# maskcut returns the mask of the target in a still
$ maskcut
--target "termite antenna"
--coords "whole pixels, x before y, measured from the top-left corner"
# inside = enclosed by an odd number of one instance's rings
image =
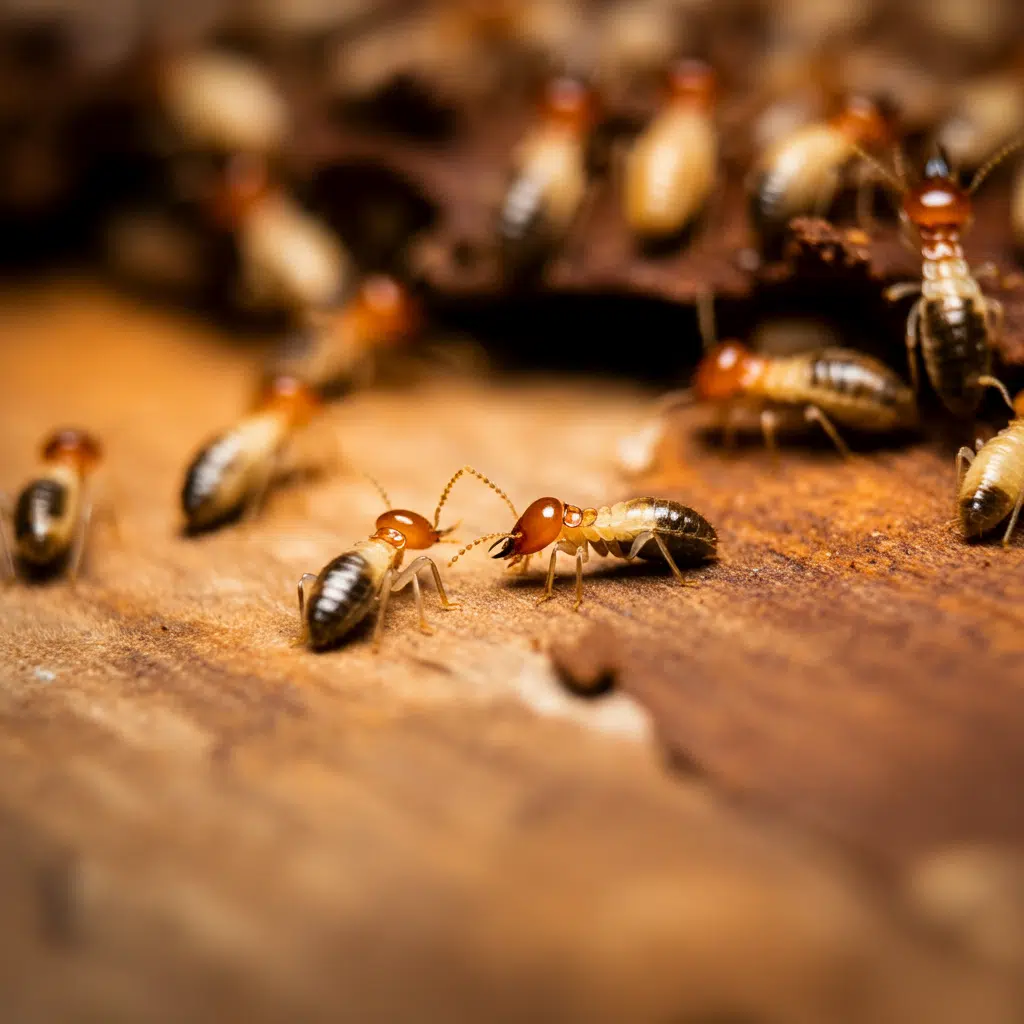
[[[476,539],[458,551],[454,557],[446,564],[449,569],[462,556],[475,547],[489,540],[493,540],[502,539],[515,536],[515,534],[505,533],[500,532],[485,535]]]
[[[1009,155],[1024,145],[1024,136],[1023,134],[1005,145],[994,154],[975,174],[967,191],[969,195],[974,193],[989,174]]]
[[[505,502],[512,512],[513,517],[517,520],[519,516],[511,500],[505,492],[488,478],[470,466],[466,465],[459,469],[448,482],[441,495],[435,514],[433,524],[436,531],[442,508],[448,499],[455,483],[462,475],[469,474],[477,478],[497,493]]]
[[[900,162],[901,170],[899,177],[895,174],[860,146],[854,143],[852,147],[857,156],[868,164],[881,175],[882,179],[887,183],[901,196],[908,190],[902,173],[902,157]]]
[[[364,471],[363,475],[374,487],[383,500],[386,509],[390,510],[392,507],[390,500],[386,492],[380,483],[372,476]],[[436,518],[435,520],[435,529],[436,527]]]
[[[717,341],[717,330],[714,307],[714,295],[711,289],[706,285],[702,284],[698,289],[697,298],[697,310],[698,326],[702,341],[703,348],[705,353],[714,347]]]

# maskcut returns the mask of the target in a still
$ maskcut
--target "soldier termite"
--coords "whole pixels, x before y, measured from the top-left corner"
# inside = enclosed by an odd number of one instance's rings
[[[412,583],[421,632],[433,632],[424,616],[419,574],[429,568],[433,575],[442,607],[448,611],[460,606],[448,599],[437,565],[429,556],[420,555],[402,570],[402,560],[406,550],[424,550],[438,543],[449,542],[446,537],[455,527],[438,529],[440,513],[451,487],[450,483],[442,494],[432,523],[417,512],[391,508],[386,493],[380,491],[388,510],[378,517],[373,534],[327,564],[318,575],[306,572],[298,582],[298,603],[306,640],[313,650],[321,651],[340,644],[377,604],[377,616],[372,643],[374,651],[378,649],[390,594]],[[311,590],[307,597],[306,587],[311,582]]]
[[[958,186],[946,158],[941,153],[927,162],[922,181],[910,189],[901,178],[889,178],[902,196],[901,222],[916,231],[922,260],[922,281],[897,284],[885,290],[889,301],[920,293],[907,318],[905,335],[912,380],[916,391],[918,381],[916,350],[919,344],[928,378],[947,411],[964,420],[973,416],[987,387],[999,389],[1008,405],[1013,406],[1003,384],[991,375],[992,349],[1002,330],[1003,308],[999,301],[985,297],[965,258],[961,238],[973,218],[971,196],[991,170],[1024,139],[1002,149],[978,171],[968,189]]]
[[[700,61],[680,61],[670,72],[666,104],[638,138],[629,153],[625,167],[624,196],[625,217],[630,229],[643,241],[659,241],[675,237],[701,212],[714,188],[718,166],[718,140],[713,118],[715,95],[715,74],[709,66]]]
[[[263,391],[255,409],[227,431],[203,447],[188,468],[181,495],[181,504],[189,532],[198,532],[218,526],[246,511],[258,511],[276,470],[283,447],[296,430],[307,423],[320,406],[319,398],[310,387],[294,377],[278,376],[271,379]]]
[[[985,443],[978,442],[977,454],[967,447],[961,447],[956,458],[958,485],[958,514],[962,534],[967,539],[977,538],[993,529],[1009,516],[1009,521],[1002,543],[1007,545],[1015,527],[1024,501],[1024,391],[1016,396],[1015,405],[1016,417],[998,434]]]
[[[763,255],[772,259],[780,255],[788,224],[795,217],[806,215],[824,216],[832,206],[860,149],[874,149],[891,141],[892,127],[889,117],[875,102],[863,97],[851,97],[840,112],[827,121],[804,126],[771,147],[758,163],[750,178],[749,204],[752,223]],[[866,218],[869,180],[862,164],[859,185],[859,203],[862,220]]]
[[[18,563],[30,574],[51,574],[64,566],[72,582],[77,578],[86,541],[93,508],[88,479],[101,459],[101,446],[95,438],[83,430],[68,428],[54,433],[45,443],[42,450],[43,469],[21,492],[13,508],[13,548],[0,519],[0,526],[8,571],[13,579]]]
[[[519,516],[507,495],[481,474],[467,465],[456,474],[452,482],[465,473],[480,478],[504,499],[517,520],[510,532],[484,535],[463,548],[449,561],[449,566],[474,547],[488,540],[494,540],[490,550],[498,549],[492,558],[508,560],[509,567],[521,564],[526,572],[531,556],[553,544],[545,586],[538,604],[552,597],[557,552],[574,555],[576,564],[576,596],[574,610],[578,610],[582,601],[582,568],[592,548],[598,555],[632,560],[638,558],[666,563],[680,582],[686,583],[679,566],[694,567],[717,556],[717,535],[713,526],[694,509],[667,499],[641,497],[598,508],[581,508],[553,497],[538,498]]]
[[[595,100],[590,88],[572,77],[558,77],[547,83],[537,122],[519,144],[513,157],[513,174],[501,207],[498,229],[505,270],[514,279],[527,278],[539,270],[557,245],[563,241],[580,212],[588,191],[587,150],[590,131],[595,117]]]

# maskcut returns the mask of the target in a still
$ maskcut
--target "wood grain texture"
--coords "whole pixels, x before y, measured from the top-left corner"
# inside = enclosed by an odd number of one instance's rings
[[[380,504],[356,470],[370,469],[398,503],[431,512],[446,476],[467,460],[500,481],[519,505],[548,492],[582,504],[636,492],[611,471],[611,446],[646,413],[645,395],[591,383],[435,381],[412,390],[356,395],[310,429],[309,446],[334,438],[352,466],[275,492],[261,520],[191,541],[180,536],[175,497],[188,456],[245,405],[257,367],[255,354],[205,330],[69,282],[8,297],[0,307],[0,469],[7,490],[30,474],[39,439],[60,421],[93,427],[109,447],[103,494],[118,504],[121,537],[98,525],[81,585],[15,586],[0,593],[0,988],[9,1021],[351,1020],[356,1021],[947,1022],[1010,1023],[1022,1006],[1018,975],[942,937],[899,895],[902,863],[950,839],[1021,840],[1023,825],[1012,782],[1021,770],[1021,548],[963,547],[949,531],[951,461],[922,447],[842,463],[826,451],[787,451],[778,469],[756,448],[727,459],[681,433],[686,465],[643,487],[691,502],[719,526],[723,558],[680,590],[668,576],[591,563],[583,612],[571,613],[567,582],[538,610],[539,578],[512,581],[476,552],[446,575],[463,609],[444,615],[427,599],[435,636],[417,634],[408,591],[393,600],[383,654],[374,658],[364,640],[322,657],[298,648],[294,582],[367,533]],[[620,639],[620,688],[631,693],[585,702],[562,691],[546,648],[597,627]],[[462,537],[507,525],[507,509],[470,482],[452,498]],[[705,774],[673,774],[650,739],[654,732]]]

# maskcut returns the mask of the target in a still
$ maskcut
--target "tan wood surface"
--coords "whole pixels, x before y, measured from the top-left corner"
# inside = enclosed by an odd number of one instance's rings
[[[1011,845],[1023,840],[1022,547],[964,547],[950,530],[952,460],[924,446],[880,453],[844,465],[828,450],[788,450],[777,467],[756,447],[730,457],[699,445],[682,422],[681,458],[661,481],[631,485],[614,473],[613,443],[642,420],[648,398],[626,388],[567,381],[437,381],[352,397],[309,430],[303,449],[342,451],[347,466],[274,492],[262,519],[194,540],[180,536],[176,495],[196,446],[245,408],[259,362],[254,351],[194,323],[70,281],[7,294],[0,309],[0,486],[12,492],[30,475],[40,438],[63,422],[94,428],[109,449],[101,494],[117,506],[120,535],[98,523],[81,584],[9,587],[0,596],[0,980],[6,1021],[350,1020],[355,1021],[1008,1022],[1020,1019],[1020,949],[942,928],[902,893],[917,859],[958,840]],[[719,526],[723,558],[681,589],[666,575],[591,562],[582,613],[573,615],[568,579],[550,604],[534,608],[541,579],[509,580],[479,550],[445,574],[462,610],[442,614],[427,591],[434,636],[419,635],[409,591],[394,599],[380,656],[364,641],[319,657],[299,647],[294,582],[370,532],[380,501],[357,471],[372,471],[399,504],[431,513],[444,480],[467,460],[500,482],[520,506],[545,493],[583,504],[658,490],[696,506]],[[588,702],[562,689],[547,647],[589,637],[616,671],[620,692]],[[504,505],[472,481],[452,499],[461,537],[510,526]]]

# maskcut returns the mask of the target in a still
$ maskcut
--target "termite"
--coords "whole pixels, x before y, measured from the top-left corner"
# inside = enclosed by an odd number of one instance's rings
[[[590,130],[595,118],[595,99],[591,90],[576,78],[559,77],[550,81],[545,88],[538,121],[520,143],[513,157],[513,174],[500,211],[498,230],[506,270],[515,278],[536,272],[566,235],[579,214],[588,191],[587,147]]]
[[[1012,188],[1010,217],[1013,239],[1018,255],[1024,251],[1024,162],[1022,162],[1015,172]]]
[[[267,161],[260,157],[238,154],[227,162],[211,197],[211,213],[216,223],[233,234],[237,240],[240,264],[240,297],[247,305],[261,309],[281,309],[295,313],[330,307],[343,295],[350,277],[350,260],[341,242],[329,228],[303,209],[272,179]]]
[[[391,277],[376,275],[363,280],[350,298],[335,310],[312,311],[308,317],[311,334],[308,346],[294,355],[287,354],[277,361],[278,371],[299,377],[323,390],[328,387],[366,385],[372,381],[378,357],[386,350],[411,337],[421,321],[420,305],[402,284]]]
[[[376,603],[377,615],[372,641],[373,650],[378,650],[390,594],[412,583],[421,632],[433,632],[424,615],[419,573],[429,568],[434,578],[442,608],[446,610],[457,609],[459,604],[448,599],[438,567],[428,555],[420,555],[402,570],[402,562],[406,550],[424,550],[445,541],[455,527],[439,529],[440,513],[451,487],[451,481],[441,496],[433,521],[414,511],[391,508],[387,495],[378,487],[388,509],[377,518],[374,533],[328,563],[319,574],[305,573],[298,582],[298,604],[306,641],[313,650],[321,651],[338,645],[364,620]]]
[[[1015,138],[1024,126],[1024,91],[1021,87],[1020,73],[1018,68],[999,72],[969,81],[962,88],[953,110],[938,132],[937,141],[959,169],[976,169],[984,163],[988,156]]]
[[[181,494],[181,504],[190,533],[207,530],[233,519],[243,512],[257,512],[278,466],[280,455],[286,443],[297,429],[305,425],[319,408],[319,398],[307,384],[291,376],[275,376],[265,387],[254,410],[231,428],[204,446],[189,465]]]
[[[1016,396],[1014,405],[1016,416],[999,434],[984,443],[978,442],[977,454],[968,447],[961,447],[956,458],[958,485],[958,514],[962,534],[967,539],[979,537],[996,527],[1009,515],[1009,523],[1002,542],[1007,546],[1015,527],[1024,501],[1024,391]]]
[[[679,61],[670,72],[666,104],[639,137],[629,153],[625,167],[624,196],[625,217],[630,229],[643,240],[655,241],[677,236],[703,209],[715,185],[718,162],[718,140],[713,118],[716,85],[714,72],[705,62]]]
[[[860,150],[874,149],[891,141],[892,127],[889,118],[879,105],[867,98],[856,96],[848,99],[842,110],[827,121],[804,126],[771,147],[757,165],[750,178],[749,203],[751,219],[763,255],[770,258],[780,255],[788,224],[795,217],[806,215],[825,215],[832,206]],[[866,170],[861,168],[858,195],[861,219],[866,219],[869,183]]]
[[[897,284],[885,290],[889,301],[920,293],[907,318],[905,336],[912,381],[916,391],[918,384],[916,349],[920,344],[925,370],[936,393],[948,411],[962,420],[973,416],[987,387],[997,388],[1008,405],[1013,406],[1004,385],[991,374],[992,350],[1002,331],[1003,307],[998,300],[985,297],[965,258],[961,238],[973,218],[971,196],[992,169],[1013,149],[1022,144],[1020,139],[998,153],[977,171],[968,189],[957,184],[946,158],[941,152],[927,161],[922,182],[909,188],[901,178],[888,177],[902,195],[901,223],[917,233],[922,261],[922,281]]]
[[[652,497],[641,497],[598,508],[581,508],[554,497],[537,498],[520,517],[506,493],[473,468],[466,466],[453,477],[452,484],[462,474],[470,474],[482,480],[503,498],[517,521],[508,533],[486,534],[459,550],[449,563],[449,567],[471,549],[488,540],[494,541],[490,548],[495,559],[507,559],[509,568],[521,564],[525,573],[533,555],[553,544],[544,590],[537,604],[552,598],[557,553],[562,552],[574,556],[576,564],[576,596],[574,611],[582,604],[582,568],[592,548],[598,555],[616,557],[630,561],[636,558],[667,563],[678,582],[687,583],[679,566],[694,567],[717,556],[718,539],[715,529],[700,513],[675,501]]]
[[[30,573],[51,574],[64,566],[71,581],[77,580],[92,513],[92,501],[89,492],[89,479],[101,458],[101,446],[93,436],[83,430],[67,427],[54,433],[42,446],[42,470],[20,493],[13,509],[13,548],[8,540],[6,529],[1,529],[8,570],[13,579],[18,562]]]

